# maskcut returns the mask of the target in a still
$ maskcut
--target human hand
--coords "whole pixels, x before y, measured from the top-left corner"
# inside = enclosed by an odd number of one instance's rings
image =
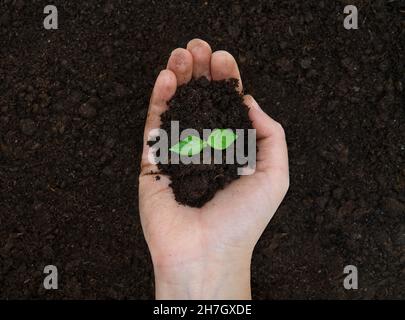
[[[249,116],[256,131],[258,151],[255,174],[240,177],[222,190],[218,191],[214,198],[201,208],[194,208],[181,205],[176,202],[167,176],[161,175],[160,181],[155,179],[157,167],[149,162],[148,157],[149,147],[147,143],[149,131],[160,127],[160,115],[168,108],[166,103],[175,93],[177,87],[195,78],[203,76],[213,80],[233,78],[239,79],[238,91],[242,92],[242,84],[238,67],[234,58],[227,51],[217,51],[212,53],[210,46],[202,40],[194,39],[188,43],[187,49],[179,48],[172,52],[165,70],[161,71],[156,81],[151,97],[144,135],[144,145],[139,182],[139,206],[143,231],[151,254],[155,273],[156,299],[250,299],[250,263],[253,250],[259,238],[279,206],[289,187],[288,158],[286,142],[283,127],[263,112],[252,96],[245,95],[244,100],[249,109]]]

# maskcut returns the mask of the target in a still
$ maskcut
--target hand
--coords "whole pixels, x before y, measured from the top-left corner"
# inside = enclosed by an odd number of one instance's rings
[[[144,135],[144,145],[139,182],[139,204],[142,225],[145,237],[151,253],[155,274],[156,298],[167,299],[250,299],[250,263],[253,250],[259,238],[277,209],[285,195],[289,186],[288,159],[286,142],[283,128],[263,111],[251,96],[245,95],[244,100],[249,109],[249,116],[256,131],[258,149],[256,170],[253,175],[244,176],[234,181],[223,190],[218,191],[214,198],[201,208],[194,208],[180,205],[175,201],[168,177],[162,175],[160,180],[155,179],[157,167],[149,163],[147,139],[149,131],[160,127],[160,116],[167,108],[166,102],[174,95],[177,87],[195,78],[203,76],[213,80],[233,78],[240,79],[238,90],[242,93],[242,84],[237,64],[232,55],[225,51],[212,52],[210,46],[202,40],[194,39],[188,43],[187,49],[179,48],[172,52],[165,70],[161,71],[156,81],[151,97]]]

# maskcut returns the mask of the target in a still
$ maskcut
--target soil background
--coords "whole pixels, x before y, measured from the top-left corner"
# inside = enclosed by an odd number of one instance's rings
[[[225,49],[235,56],[240,66],[246,92],[252,94],[269,114],[282,123],[286,131],[289,146],[291,185],[288,195],[257,245],[252,262],[252,296],[257,299],[314,298],[404,298],[405,190],[404,22],[400,12],[403,1],[361,0],[221,1],[52,1],[59,11],[59,30],[45,30],[43,9],[48,1],[0,0],[0,298],[87,299],[91,298],[140,299],[153,298],[153,276],[151,263],[139,220],[137,190],[143,128],[150,94],[156,76],[165,65],[170,51],[197,36],[208,41],[214,50]],[[49,264],[57,265],[60,275],[59,290],[43,290],[43,267]],[[359,272],[359,290],[346,291],[343,287],[343,267],[349,264],[357,265]],[[346,4],[356,4],[359,10],[359,30],[345,30],[343,9]]]

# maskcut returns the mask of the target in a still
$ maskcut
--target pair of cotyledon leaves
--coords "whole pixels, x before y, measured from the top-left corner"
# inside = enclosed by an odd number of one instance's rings
[[[237,139],[237,135],[233,131],[229,129],[214,129],[206,141],[204,141],[196,136],[191,135],[184,139],[180,141],[169,149],[171,151],[184,156],[191,156],[195,155],[199,153],[207,146],[217,150],[223,150],[227,148]]]

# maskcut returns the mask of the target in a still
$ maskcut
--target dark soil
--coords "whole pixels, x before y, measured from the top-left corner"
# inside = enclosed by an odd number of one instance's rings
[[[231,129],[236,133],[236,129],[248,130],[253,128],[248,115],[248,108],[243,102],[242,95],[235,90],[239,82],[235,79],[230,79],[226,81],[209,81],[205,78],[200,78],[178,88],[175,95],[168,103],[169,108],[161,117],[162,124],[160,128],[166,131],[171,142],[171,121],[178,121],[180,133],[186,129],[195,129],[203,139],[203,129]],[[169,160],[168,164],[159,163],[158,167],[161,173],[168,175],[171,181],[170,185],[173,190],[176,199],[179,203],[194,207],[201,207],[208,201],[212,199],[217,191],[224,188],[228,184],[239,177],[238,172],[238,165],[235,151],[232,164],[226,164],[226,154],[225,149],[222,153],[222,164],[214,164],[213,153],[211,151],[212,159],[210,164],[202,164],[202,152],[197,156],[200,160],[200,164],[186,164],[180,163],[174,164]],[[245,137],[239,137],[244,139],[247,151],[247,133]]]
[[[59,30],[48,31],[43,28],[43,9],[49,1],[3,0],[0,4],[0,298],[60,298],[71,299],[94,298],[153,298],[152,266],[139,221],[137,190],[144,123],[151,91],[158,72],[165,67],[170,51],[196,37],[204,38],[216,50],[225,48],[235,56],[240,66],[245,88],[267,112],[284,126],[289,146],[291,185],[289,193],[257,245],[252,262],[252,289],[254,298],[352,298],[405,298],[404,270],[405,152],[404,62],[405,30],[400,11],[403,1],[365,0],[332,0],[232,1],[164,2],[111,0],[53,1],[59,11]],[[60,273],[59,290],[43,290],[43,267],[55,263]],[[343,286],[343,267],[349,264],[357,265],[359,272],[359,290],[346,291]],[[359,30],[345,30],[343,9],[346,4],[356,4],[359,10]]]

